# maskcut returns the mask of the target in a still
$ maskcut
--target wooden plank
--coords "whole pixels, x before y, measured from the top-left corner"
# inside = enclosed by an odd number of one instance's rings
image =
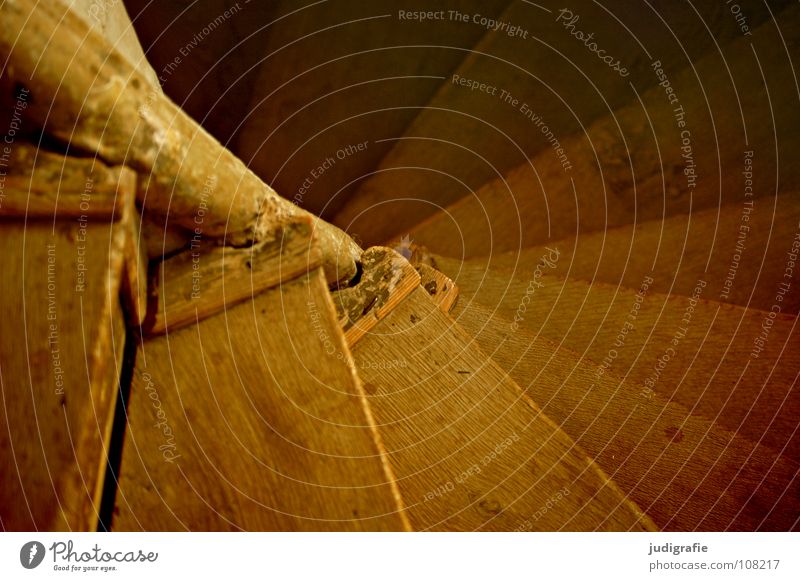
[[[407,528],[400,497],[335,314],[321,269],[314,269],[192,326],[141,342],[137,353],[129,407],[129,430],[125,440],[113,530],[402,530]]]
[[[2,405],[0,412],[0,462],[4,467],[0,492],[0,521],[5,530],[73,530],[86,531],[95,530],[106,469],[107,450],[114,414],[125,334],[124,318],[119,293],[129,239],[124,223],[95,217],[73,218],[68,215],[53,222],[3,221],[0,248],[6,271],[0,317],[0,385]],[[133,208],[133,180],[121,180],[117,196],[127,208]]]
[[[43,128],[50,137],[98,157],[111,164],[128,164],[142,176],[144,197],[139,200],[144,212],[169,216],[173,223],[241,247],[270,237],[274,230],[294,217],[311,215],[281,197],[162,93],[153,90],[150,84],[107,40],[59,0],[38,6],[16,0],[10,0],[0,5],[0,13],[6,26],[0,29],[0,54],[9,64],[2,94],[9,94],[9,86],[20,82],[29,93],[24,112],[26,125]],[[332,284],[350,280],[355,274],[361,249],[339,229],[313,217],[326,271]]]
[[[322,258],[318,246],[311,243],[312,225],[310,218],[299,218],[276,231],[274,239],[266,240],[247,248],[235,248],[213,245],[199,237],[193,241],[190,249],[170,257],[155,266],[151,292],[155,306],[152,320],[145,327],[150,334],[159,334],[198,322],[235,304],[250,299],[264,290],[320,266]]]
[[[583,451],[524,394],[513,381],[477,348],[474,342],[440,310],[422,287],[418,287],[373,328],[354,348],[354,356],[406,504],[411,525],[420,530],[644,530],[652,528],[652,523],[588,458]]]
[[[788,283],[792,288],[797,282],[797,271],[793,264],[800,246],[800,195],[793,193],[778,196],[742,197],[741,202],[660,220],[584,234],[548,244],[559,249],[561,258],[552,270],[553,274],[567,278],[637,287],[646,274],[653,276],[652,291],[690,296],[699,278],[706,280],[708,287],[707,297],[722,302],[769,311],[776,302],[776,296],[781,284]],[[523,270],[547,253],[546,246],[540,245],[517,251],[472,260],[473,264],[508,270]],[[800,310],[800,293],[792,291],[782,296],[779,306],[782,313],[797,314]]]
[[[796,54],[800,40],[798,7],[787,8],[778,20],[761,25],[751,36],[740,38],[694,62],[693,66],[665,77],[679,101],[673,103],[661,85],[642,93],[629,105],[615,110],[572,137],[561,140],[574,170],[566,174],[551,147],[512,169],[406,233],[436,253],[467,258],[505,252],[619,226],[740,202],[747,187],[755,197],[799,190],[800,168],[793,153],[798,149],[798,133],[792,129],[800,124],[795,85],[784,82],[793,69],[787,55]],[[380,222],[371,212],[366,216]],[[682,106],[681,117],[675,110]]]
[[[514,276],[503,271],[488,271],[441,258],[437,262],[444,271],[454,277],[462,294],[453,316],[475,301],[534,336],[543,336],[595,363],[600,371],[613,372],[641,390],[675,402],[730,431],[784,453],[789,459],[800,461],[800,393],[794,386],[800,367],[800,353],[795,347],[798,340],[797,316],[747,309],[707,300],[707,282],[698,280],[692,297],[668,296],[651,291],[649,276],[635,289],[565,280],[546,274],[547,269],[529,269]]]
[[[420,276],[410,264],[392,249],[380,247],[374,247],[365,251],[362,260],[362,274],[358,283],[350,287],[332,293],[338,319],[348,345],[353,346],[420,284]]]
[[[602,198],[620,196],[623,208],[633,208],[635,198],[619,188],[631,178],[630,158],[645,157],[634,173],[642,182],[660,168],[653,146],[640,150],[651,138],[647,116],[652,117],[661,141],[665,173],[681,172],[680,129],[676,129],[672,103],[668,103],[651,63],[657,62],[670,78],[686,110],[700,179],[707,180],[709,189],[716,188],[716,149],[732,149],[738,162],[745,143],[738,147],[742,110],[764,174],[775,177],[768,161],[774,152],[770,112],[751,42],[768,76],[770,95],[776,116],[796,127],[797,115],[778,106],[775,99],[796,110],[795,85],[783,81],[793,71],[777,33],[744,35],[728,8],[712,2],[669,8],[641,2],[617,8],[588,0],[574,0],[566,7],[540,7],[534,3],[514,2],[497,20],[503,26],[479,43],[422,112],[332,221],[358,234],[365,244],[386,244],[394,237],[409,233],[425,217],[434,216],[439,228],[426,229],[424,242],[440,253],[444,248],[431,243],[447,234],[448,252],[459,252],[461,244],[486,251],[490,242],[483,229],[476,241],[459,216],[439,215],[438,210],[462,198],[469,201],[473,220],[495,228],[495,243],[518,236],[520,220],[525,237],[530,223],[546,223],[547,202],[557,207],[550,219],[553,228],[573,226],[575,217],[561,225],[560,205],[573,202],[570,180],[574,179],[581,195],[581,220],[586,208],[603,218]],[[471,194],[492,179],[507,216],[500,225],[494,220],[495,206],[487,207],[488,217]],[[774,21],[772,14],[791,4],[783,1],[768,7],[756,0],[742,5],[752,26]],[[503,181],[507,173],[520,164],[526,168],[524,189]],[[787,13],[784,37],[789,43],[796,19]],[[642,111],[637,97],[652,87],[646,111]],[[736,55],[720,47],[733,40],[742,48]],[[509,197],[509,186],[517,198],[530,197],[517,208]],[[794,148],[782,146],[782,161],[789,159]],[[606,66],[592,47],[611,59],[612,65]],[[636,113],[617,120],[614,115],[630,109]],[[591,124],[603,117],[602,133]],[[468,234],[462,242],[455,226]],[[788,129],[781,136],[795,143]],[[589,129],[591,142],[581,138]],[[660,198],[655,191],[643,198]]]
[[[600,373],[596,364],[540,336],[535,335],[473,301],[458,312],[458,321],[502,368],[542,406],[542,410],[590,454],[618,485],[664,530],[685,531],[701,530],[720,531],[793,530],[800,516],[800,485],[796,477],[800,466],[767,446],[753,442],[693,413],[681,404],[660,395],[647,396],[636,382],[609,372]]]

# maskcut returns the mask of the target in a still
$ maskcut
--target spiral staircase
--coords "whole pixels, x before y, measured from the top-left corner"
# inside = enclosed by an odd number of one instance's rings
[[[2,351],[5,483],[0,499],[3,529],[218,530],[797,530],[800,526],[800,345],[798,341],[800,226],[800,90],[794,65],[800,40],[800,6],[787,1],[609,4],[574,0],[568,8],[547,2],[460,2],[434,9],[420,3],[276,2],[266,6],[218,1],[196,4],[131,0],[125,4],[140,47],[117,5],[84,3],[83,9],[136,67],[281,195],[345,231],[364,249],[356,277],[331,287],[310,221],[293,217],[271,239],[254,247],[195,245],[191,230],[142,203],[142,169],[114,163],[99,168],[43,132],[26,136],[32,144],[12,185],[30,198],[38,170],[78,197],[86,174],[108,188],[109,210],[96,221],[87,296],[58,296],[60,313],[77,312],[74,326],[60,324],[63,364],[82,392],[52,402],[51,352],[36,353],[38,312],[24,300],[33,287],[46,290],[48,253],[36,245],[39,223],[6,204],[2,244],[23,282],[8,285]],[[64,249],[77,245],[69,215],[56,235],[57,210],[48,205],[39,215]],[[15,346],[7,329],[24,334],[24,351]],[[199,308],[192,290],[202,283],[204,298]]]

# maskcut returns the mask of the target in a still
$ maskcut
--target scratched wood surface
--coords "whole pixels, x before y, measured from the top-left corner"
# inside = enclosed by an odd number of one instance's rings
[[[555,423],[551,421],[500,368],[484,355],[467,334],[446,316],[422,287],[418,287],[353,348],[354,357],[414,527],[420,530],[643,530],[653,527],[650,521]]]
[[[488,255],[632,223],[691,212],[741,200],[745,188],[746,152],[752,151],[752,187],[755,196],[798,191],[800,168],[793,153],[798,147],[796,127],[800,121],[797,93],[793,84],[784,82],[792,67],[788,56],[798,51],[798,7],[787,8],[784,18],[762,24],[751,36],[739,38],[693,62],[692,66],[666,77],[679,101],[671,104],[664,88],[658,85],[642,93],[630,103],[586,126],[586,130],[561,140],[573,169],[566,173],[550,147],[510,171],[499,176],[436,215],[404,233],[442,255],[471,257]],[[680,127],[675,108],[683,107],[685,127]],[[693,186],[684,171],[695,172]]]
[[[125,441],[113,528],[120,530],[400,530],[407,528],[399,496],[346,344],[337,323],[322,271],[318,268],[189,327],[144,341],[138,348],[128,409],[129,425]]]
[[[472,264],[522,272],[530,269],[549,248],[557,249],[561,256],[552,272],[561,277],[637,287],[646,274],[654,277],[652,289],[662,293],[690,296],[698,278],[707,280],[709,291],[706,296],[717,301],[769,311],[776,303],[776,296],[782,284],[797,285],[798,271],[795,265],[800,243],[800,196],[795,192],[777,196],[745,197],[739,202],[660,220],[654,220],[598,232],[591,232],[546,244],[472,260]],[[797,314],[800,309],[800,293],[788,292],[777,302],[782,313]]]
[[[541,406],[543,411],[591,455],[618,485],[664,530],[686,531],[699,530],[792,530],[797,528],[800,515],[800,485],[796,477],[800,465],[776,449],[732,431],[704,417],[665,394],[649,394],[635,381],[616,371],[602,373],[594,362],[550,340],[513,325],[513,319],[506,319],[473,301],[458,311],[458,321],[490,356]]]
[[[603,284],[566,280],[546,274],[538,276],[533,269],[513,277],[508,273],[452,264],[460,273],[450,272],[448,261],[440,258],[439,265],[454,278],[462,294],[453,314],[458,321],[459,312],[474,302],[532,334],[547,338],[593,362],[601,370],[612,371],[632,383],[677,403],[743,437],[769,446],[795,460],[800,460],[800,440],[797,429],[800,416],[800,399],[795,384],[800,368],[797,317],[723,304],[707,299],[707,287],[696,281],[697,291],[692,297],[662,295],[651,290],[645,278],[636,289]]]
[[[792,73],[782,43],[775,32],[745,37],[726,6],[709,3],[665,9],[644,3],[618,7],[580,0],[568,4],[542,8],[534,3],[514,2],[497,20],[528,33],[528,38],[510,35],[507,28],[489,32],[454,72],[459,78],[486,84],[489,90],[470,90],[451,75],[401,138],[395,139],[393,148],[337,214],[334,222],[358,234],[366,244],[385,244],[394,237],[414,231],[414,237],[438,251],[457,255],[463,242],[470,255],[503,245],[504,250],[521,235],[528,240],[539,232],[549,205],[551,229],[570,228],[575,222],[570,178],[574,178],[581,202],[581,220],[604,220],[603,197],[609,197],[609,219],[621,218],[616,206],[631,210],[635,202],[624,186],[632,174],[628,157],[634,157],[638,185],[662,167],[652,145],[648,114],[656,128],[667,175],[683,169],[672,110],[651,64],[658,60],[672,81],[687,112],[701,175],[714,190],[716,176],[714,130],[727,142],[718,144],[725,154],[742,155],[731,143],[742,110],[765,177],[776,174],[768,166],[773,125],[760,84],[761,75],[750,46],[751,40],[770,81],[770,98],[797,105],[794,85],[777,79]],[[759,2],[747,2],[748,23],[755,28],[790,3],[784,1],[768,8]],[[571,34],[594,34],[594,43],[628,70],[624,78]],[[451,215],[438,211],[462,198],[468,210]],[[430,227],[413,229],[423,218],[432,216]],[[732,41],[740,48],[729,53],[726,45]],[[493,247],[485,230],[494,227]],[[787,147],[780,171],[793,148]],[[638,101],[645,94],[646,113]],[[455,226],[460,226],[466,240],[459,237]],[[796,120],[792,111],[780,113]],[[709,119],[709,102],[715,119]],[[582,138],[588,129],[591,141]]]

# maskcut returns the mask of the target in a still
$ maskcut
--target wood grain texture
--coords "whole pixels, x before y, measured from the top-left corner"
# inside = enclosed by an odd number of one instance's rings
[[[524,395],[516,384],[477,348],[471,338],[439,310],[425,290],[419,287],[395,308],[354,349],[355,360],[398,481],[413,527],[424,530],[637,530],[650,529],[653,523],[588,459],[584,452]]]
[[[545,337],[595,363],[600,372],[613,372],[641,390],[674,402],[748,440],[767,445],[794,460],[800,460],[800,396],[795,384],[800,368],[797,317],[773,312],[748,309],[707,300],[707,287],[696,281],[697,291],[692,297],[668,296],[653,292],[644,278],[637,289],[556,278],[530,268],[513,276],[508,273],[452,264],[444,257],[437,262],[455,280],[462,292],[454,316],[474,302],[507,319],[532,335]]]
[[[420,284],[428,293],[433,301],[440,309],[443,313],[450,313],[458,298],[458,288],[452,280],[442,273],[434,268],[426,264],[418,264],[415,267],[421,278]]]
[[[0,406],[0,462],[4,466],[0,488],[0,521],[4,530],[62,530],[95,531],[106,467],[106,455],[114,414],[125,334],[124,319],[119,296],[127,234],[119,223],[90,218],[86,222],[70,219],[33,223],[4,221],[0,240],[0,249],[4,262],[0,342]],[[127,198],[132,203],[133,192],[129,190]]]
[[[358,284],[334,292],[332,296],[338,319],[348,345],[353,346],[420,284],[420,276],[413,267],[399,254],[389,248],[375,247],[366,250],[362,257],[362,273]]]
[[[637,383],[614,373],[599,372],[595,363],[555,343],[513,325],[513,320],[504,318],[473,301],[458,312],[458,321],[490,356],[541,406],[543,411],[591,455],[618,485],[664,530],[685,531],[701,530],[720,531],[792,530],[797,527],[800,514],[800,485],[797,476],[800,465],[768,447],[747,439],[695,414],[688,408],[662,395],[648,396]]]
[[[402,505],[348,350],[338,326],[322,272],[318,268],[189,327],[144,341],[138,348],[129,407],[129,427],[124,447],[113,530],[402,530],[407,528]]]
[[[752,152],[751,187],[755,197],[783,192],[796,192],[800,183],[800,167],[793,153],[798,149],[798,133],[792,129],[800,124],[800,109],[795,84],[785,82],[793,70],[789,58],[798,52],[798,8],[794,6],[775,22],[765,23],[749,37],[742,37],[694,62],[691,67],[665,77],[679,101],[671,103],[662,85],[653,87],[628,104],[586,126],[586,130],[561,141],[574,170],[566,174],[551,147],[482,186],[409,232],[414,239],[437,253],[466,258],[505,252],[619,226],[740,202],[746,187],[746,152]],[[683,107],[682,128],[675,109]],[[696,180],[691,183],[684,171],[694,172]]]
[[[129,165],[142,175],[144,197],[139,200],[143,211],[168,216],[173,224],[192,229],[199,228],[205,236],[223,238],[232,245],[247,245],[270,237],[274,230],[291,218],[310,215],[276,193],[167,97],[155,89],[105,38],[61,2],[55,1],[34,7],[18,0],[7,0],[0,7],[5,26],[0,31],[0,53],[9,63],[7,84],[22,83],[29,92],[24,123],[44,129],[50,137],[111,163]],[[326,271],[332,283],[352,279],[361,249],[340,229],[314,218]]]
[[[265,240],[253,246],[241,249],[215,245],[212,241],[198,237],[192,241],[191,248],[168,258],[155,266],[151,287],[152,300],[155,306],[152,322],[145,326],[148,333],[159,334],[198,322],[233,305],[251,298],[264,290],[320,266],[322,258],[318,246],[312,242],[312,224],[310,219],[299,218],[276,230],[274,239]]]
[[[467,239],[461,242],[447,216],[436,212],[492,181],[509,217],[500,225],[494,219],[495,207],[488,207],[488,218],[475,199],[471,207],[472,220],[495,227],[495,239],[518,236],[518,220],[526,237],[529,222],[545,222],[546,203],[573,202],[569,179],[573,177],[579,189],[592,185],[583,195],[598,198],[624,195],[619,186],[632,175],[628,156],[650,155],[654,148],[638,151],[651,137],[646,117],[641,114],[638,96],[652,87],[647,107],[659,134],[666,172],[681,171],[679,131],[651,63],[658,61],[670,77],[686,110],[700,176],[711,184],[716,179],[714,129],[726,136],[719,147],[727,150],[741,134],[740,103],[759,149],[758,156],[766,175],[775,176],[767,167],[772,125],[758,67],[750,47],[751,39],[770,78],[769,90],[781,91],[797,106],[794,84],[775,78],[792,74],[782,43],[773,31],[767,42],[743,34],[725,6],[712,3],[664,7],[645,2],[612,7],[588,0],[574,0],[566,5],[539,7],[534,3],[514,2],[497,20],[527,32],[527,38],[511,35],[506,27],[488,34],[447,81],[379,165],[376,173],[364,182],[333,221],[358,235],[367,244],[385,244],[393,237],[407,233],[425,217],[433,216],[446,230],[426,229],[424,242],[439,252],[445,251],[431,242],[450,234],[448,251],[460,243],[483,250],[490,246],[487,236],[474,241],[471,228],[462,227]],[[769,6],[755,0],[745,4],[750,25],[772,20],[772,15],[791,3],[782,2]],[[503,182],[508,171],[521,164],[527,168],[525,189]],[[605,117],[603,137],[592,127],[590,145],[580,138],[596,119]],[[599,59],[592,45],[625,68],[625,76]],[[509,199],[509,186],[518,199],[529,194],[531,199],[517,210]],[[733,39],[744,49],[738,55],[719,50]],[[472,90],[460,81],[485,83],[487,90]],[[613,119],[628,108],[640,114],[618,120]],[[607,188],[597,187],[598,164]],[[654,172],[643,173],[636,167],[637,179],[643,180]],[[603,203],[590,208],[601,213],[592,219],[602,218]],[[557,229],[562,213],[549,218]],[[633,206],[631,196],[623,196],[623,206]],[[727,67],[731,67],[736,87],[732,89]],[[790,111],[781,113],[796,121],[796,115]],[[679,146],[671,151],[675,136]],[[709,104],[715,121],[709,120]],[[783,149],[788,159],[791,147]],[[574,218],[562,226],[573,226]]]
[[[782,283],[797,285],[797,269],[792,265],[800,245],[800,197],[796,192],[775,196],[763,196],[756,199],[743,197],[741,202],[659,220],[654,220],[598,232],[592,232],[547,244],[560,250],[561,258],[552,272],[560,277],[613,284],[636,288],[647,273],[654,278],[651,288],[662,293],[690,296],[697,280],[702,277],[708,285],[707,297],[722,302],[769,311],[776,302],[776,295]],[[516,251],[473,259],[471,263],[510,271],[524,270],[548,252],[545,246],[539,245]],[[784,295],[780,303],[781,312],[796,315],[800,309],[800,293],[794,291]]]
[[[116,195],[121,186],[130,190],[134,172],[122,166],[109,166],[99,159],[69,157],[41,149],[32,143],[18,142],[9,147],[9,159],[4,160],[3,195],[0,201],[0,217],[39,218],[61,219],[85,217],[117,220],[121,218],[125,201],[130,198]]]
[[[415,20],[400,17],[400,13],[440,10],[421,0],[385,0],[379,3],[349,2],[310,3],[301,7],[291,0],[270,3],[275,13],[263,21],[270,24],[257,39],[250,39],[237,50],[246,59],[252,51],[258,58],[247,117],[243,121],[235,150],[255,172],[285,195],[313,213],[329,218],[345,202],[355,186],[371,173],[394,142],[388,140],[402,135],[415,116],[485,33],[485,28],[455,20]],[[498,16],[510,0],[461,0],[455,8],[466,13],[479,13],[491,19]],[[345,148],[362,144],[355,152]],[[248,16],[254,8],[247,6]]]

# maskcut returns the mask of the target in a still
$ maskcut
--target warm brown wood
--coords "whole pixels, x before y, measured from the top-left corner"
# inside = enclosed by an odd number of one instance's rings
[[[122,272],[130,249],[128,223],[134,209],[135,184],[130,170],[114,170],[118,179],[116,197],[123,210],[120,222],[92,215],[76,218],[70,212],[59,212],[48,221],[4,220],[0,240],[0,253],[4,258],[3,299],[0,303],[0,388],[2,392],[0,416],[0,463],[4,466],[0,488],[0,521],[5,530],[95,530],[106,469],[107,448],[111,434],[125,335],[125,320],[120,299]],[[61,185],[65,199],[76,199],[83,191],[85,180],[98,173],[80,161],[66,159],[62,165],[76,169]],[[46,193],[51,174],[33,174],[33,191]],[[7,189],[7,199],[22,198],[29,191],[26,186],[22,191]],[[83,179],[78,179],[78,168],[87,169]],[[58,181],[49,184],[55,191]]]
[[[212,242],[200,238],[192,242],[192,247],[153,266],[154,276],[151,283],[151,294],[155,305],[152,323],[145,326],[148,333],[159,334],[198,322],[240,302],[250,299],[264,290],[320,266],[321,256],[318,246],[312,242],[312,224],[310,218],[298,218],[277,230],[274,239],[262,241],[253,246],[240,249],[222,246],[209,246]]]
[[[236,58],[248,58],[252,51],[259,56],[247,116],[234,122],[242,123],[235,152],[257,173],[280,192],[313,213],[329,217],[346,201],[354,186],[367,177],[394,143],[386,140],[399,136],[486,32],[486,28],[454,19],[424,20],[401,19],[400,14],[444,9],[405,0],[384,0],[380,2],[317,2],[301,6],[292,0],[278,0],[268,4],[274,12],[267,17],[253,14],[253,4],[246,6],[247,18],[263,18],[264,32],[236,48]],[[457,10],[495,19],[511,0],[460,0]],[[234,79],[237,86],[249,78],[242,75]],[[229,59],[208,65],[225,67]],[[358,230],[349,230],[358,239]]]
[[[129,428],[124,446],[114,530],[401,530],[407,528],[400,498],[343,336],[340,330],[321,269],[316,269],[190,327],[142,342],[138,350],[129,405]]]
[[[642,93],[636,100],[586,127],[585,131],[562,140],[574,169],[566,175],[552,150],[545,150],[498,178],[411,230],[411,237],[438,253],[456,257],[486,256],[618,226],[711,208],[728,203],[740,203],[748,186],[755,197],[782,192],[796,192],[800,187],[800,166],[794,153],[800,146],[795,128],[800,124],[800,109],[796,87],[785,80],[792,77],[792,66],[786,54],[796,54],[800,43],[798,7],[791,7],[774,22],[765,23],[751,34],[703,57],[681,72],[666,76],[679,101],[671,104],[661,85]],[[752,152],[752,183],[746,184],[747,152]],[[681,128],[674,108],[683,107],[685,127]],[[693,171],[696,178],[692,186],[684,171]],[[687,151],[680,134],[689,130]]]
[[[39,218],[61,219],[85,217],[120,220],[126,197],[116,195],[122,181],[132,179],[125,174],[132,174],[131,170],[120,166],[109,167],[99,159],[67,157],[41,149],[30,143],[19,142],[10,147],[8,161],[4,162],[3,195],[0,201],[0,217]]]
[[[797,284],[797,269],[792,266],[800,246],[800,197],[796,192],[778,196],[745,197],[738,203],[658,220],[596,232],[582,233],[578,236],[548,244],[559,249],[561,258],[551,272],[559,276],[637,288],[645,274],[653,277],[652,290],[667,294],[691,295],[698,279],[703,278],[708,284],[707,298],[767,311],[776,303],[776,295],[782,283]],[[525,271],[548,251],[540,244],[520,251],[493,255],[484,259],[475,258],[472,263],[509,270]],[[779,305],[782,313],[797,314],[800,309],[800,292],[785,293]]]
[[[542,406],[543,411],[584,448],[610,476],[662,529],[680,531],[705,530],[792,530],[800,516],[800,482],[796,479],[800,465],[766,446],[757,444],[706,419],[692,414],[689,408],[660,395],[647,396],[637,383],[608,372],[601,373],[596,364],[557,344],[513,325],[513,320],[506,319],[473,301],[458,311],[458,321],[499,365]]]
[[[348,345],[353,346],[420,284],[420,276],[410,264],[391,248],[374,247],[365,251],[362,257],[362,274],[358,283],[352,286],[333,293],[333,302],[337,312],[337,316]]]
[[[445,313],[449,313],[455,304],[458,298],[458,288],[452,280],[442,273],[431,266],[424,264],[414,265],[421,278],[420,284],[428,293],[431,297],[434,303]]]
[[[613,372],[641,390],[676,403],[738,435],[780,451],[793,460],[800,461],[800,393],[794,386],[800,370],[800,352],[795,347],[798,341],[797,317],[723,304],[705,299],[711,292],[697,280],[694,297],[667,296],[651,291],[649,279],[643,279],[637,289],[565,280],[545,274],[538,276],[531,267],[515,275],[501,271],[489,271],[440,258],[438,264],[455,278],[462,294],[453,316],[474,302],[487,307],[489,311],[511,321],[516,329],[524,329],[533,336],[543,336],[595,363],[600,371]]]
[[[8,63],[8,82],[22,83],[31,91],[25,119],[41,126],[56,139],[96,155],[111,164],[130,164],[144,179],[142,210],[169,216],[172,222],[208,237],[225,237],[230,244],[245,245],[270,236],[272,231],[293,217],[309,214],[279,196],[175,104],[152,86],[111,44],[60,1],[37,5],[17,0],[9,0],[0,5],[4,26],[0,31],[0,54]],[[315,225],[329,282],[348,281],[355,273],[360,249],[347,235],[331,225],[317,220]]]
[[[479,350],[470,337],[441,312],[424,289],[419,286],[388,314],[354,349],[355,360],[408,510],[410,521],[417,530],[641,530],[653,527],[651,521],[590,461],[583,451],[526,396],[513,381]]]
[[[514,2],[497,20],[528,33],[527,38],[512,35],[507,27],[487,35],[448,79],[381,163],[376,172],[367,179],[332,221],[358,234],[365,244],[386,244],[394,237],[409,233],[424,217],[433,216],[437,225],[413,237],[442,253],[444,248],[432,243],[447,235],[448,254],[458,257],[462,242],[471,252],[495,249],[485,231],[492,225],[495,244],[519,237],[519,221],[526,238],[532,226],[546,227],[549,201],[552,229],[571,228],[576,222],[574,209],[563,220],[560,206],[574,202],[569,179],[574,178],[581,197],[581,219],[603,220],[603,198],[619,199],[623,210],[633,209],[634,196],[621,187],[631,180],[630,156],[640,187],[651,182],[653,192],[638,192],[638,203],[653,199],[661,210],[660,180],[645,181],[661,168],[654,146],[642,149],[652,138],[647,116],[653,117],[667,176],[682,171],[680,131],[651,63],[661,63],[687,112],[699,177],[716,193],[717,183],[716,150],[723,149],[724,172],[739,177],[742,108],[752,146],[757,148],[758,171],[775,178],[771,109],[790,126],[797,126],[797,97],[794,84],[785,82],[794,69],[774,28],[767,34],[744,36],[728,7],[712,2],[663,6],[633,2],[623,6],[586,0],[574,0],[565,6]],[[764,4],[756,0],[745,7],[750,26],[783,19],[777,14],[791,2]],[[493,215],[501,209],[490,205],[485,211],[471,193],[494,179],[495,196],[502,199],[506,218],[499,224]],[[467,219],[482,225],[477,240],[460,213],[452,217],[437,211],[461,198],[471,205]],[[502,181],[510,169],[525,165],[525,185]],[[787,128],[783,133],[781,169],[791,156],[793,137]],[[621,63],[625,76],[599,59],[592,46]],[[783,37],[793,48],[797,34],[788,12]],[[751,42],[766,73],[772,108],[768,103]],[[726,44],[733,40],[742,49],[729,54]],[[618,219],[617,208],[609,202],[609,220]],[[645,102],[644,112],[637,97],[652,87]],[[601,134],[592,124],[596,119],[605,117]],[[725,156],[732,154],[736,160],[730,167]],[[589,129],[591,144],[581,138]],[[593,36],[584,42],[574,35]],[[520,206],[510,199],[509,186]]]

